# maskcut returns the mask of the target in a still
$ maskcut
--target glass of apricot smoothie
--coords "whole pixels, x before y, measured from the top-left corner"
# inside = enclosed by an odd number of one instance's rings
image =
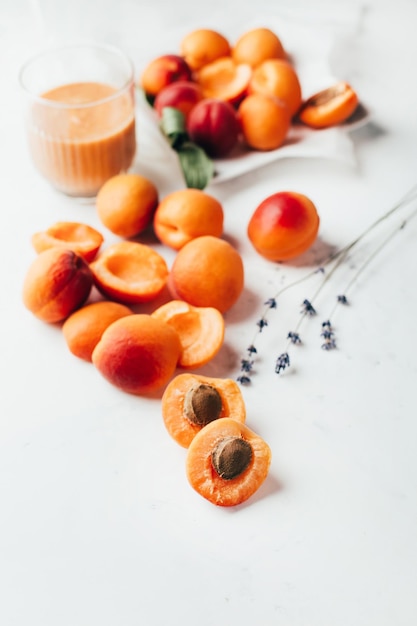
[[[54,188],[68,195],[78,197],[94,197],[107,179],[129,169],[134,158],[136,148],[134,88],[134,73],[132,63],[123,52],[111,46],[95,44],[81,44],[64,46],[43,52],[26,62],[20,73],[20,82],[26,97],[26,124],[29,148],[35,167]]]

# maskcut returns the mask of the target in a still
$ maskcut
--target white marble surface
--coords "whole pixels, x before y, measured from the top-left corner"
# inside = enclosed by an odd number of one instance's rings
[[[251,341],[265,301],[282,285],[303,275],[309,268],[270,265],[252,251],[245,234],[247,221],[257,204],[272,192],[289,188],[312,197],[321,215],[320,244],[343,246],[387,210],[417,182],[417,86],[415,78],[417,5],[413,0],[350,2],[214,2],[199,4],[184,0],[172,2],[2,0],[0,7],[0,51],[2,79],[0,85],[1,256],[0,337],[0,623],[4,626],[136,626],[256,624],[262,626],[412,626],[417,620],[417,466],[415,289],[417,220],[410,222],[369,266],[352,289],[350,307],[339,309],[334,319],[339,349],[328,353],[320,349],[320,320],[328,317],[334,298],[379,239],[371,237],[329,282],[316,304],[320,316],[300,328],[305,344],[290,350],[293,366],[279,378],[273,372],[274,359],[286,347],[286,334],[298,322],[300,302],[315,291],[309,282],[285,293],[258,343],[259,355],[252,385],[242,389],[247,406],[248,424],[269,442],[273,456],[270,477],[248,504],[227,510],[212,506],[189,488],[184,471],[185,452],[170,439],[162,423],[159,399],[128,396],[108,385],[91,366],[69,355],[59,329],[40,323],[22,307],[20,286],[34,254],[29,241],[33,232],[62,219],[81,220],[99,226],[93,206],[80,205],[53,192],[32,169],[24,140],[17,75],[21,62],[42,46],[57,41],[91,37],[124,46],[139,69],[146,59],[176,47],[180,36],[195,27],[210,26],[235,36],[247,25],[281,19],[337,34],[326,58],[332,74],[350,80],[372,112],[371,123],[351,135],[354,164],[335,158],[286,158],[241,177],[207,189],[224,204],[226,234],[243,253],[247,285],[239,304],[227,314],[226,344],[217,358],[202,371],[208,375],[236,377],[245,348]],[[134,168],[155,180],[162,195],[183,185],[174,157],[151,142],[143,140]]]

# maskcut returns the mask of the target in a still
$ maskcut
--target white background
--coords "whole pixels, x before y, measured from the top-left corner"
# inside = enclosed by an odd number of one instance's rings
[[[292,367],[279,377],[273,373],[275,357],[286,348],[286,334],[298,323],[301,300],[312,297],[317,283],[307,282],[285,293],[257,342],[258,358],[251,386],[241,388],[247,407],[247,423],[269,443],[273,456],[270,475],[258,493],[244,505],[229,509],[216,508],[196,494],[187,483],[184,470],[185,451],[171,440],[162,423],[159,397],[143,398],[126,395],[109,385],[92,367],[69,354],[58,326],[43,325],[24,309],[21,299],[22,281],[33,257],[30,235],[59,220],[84,221],[103,230],[107,244],[116,238],[100,226],[93,205],[84,205],[54,193],[32,168],[26,149],[17,76],[21,62],[44,46],[65,40],[96,39],[122,46],[131,56],[138,71],[154,56],[176,50],[181,37],[195,27],[213,27],[233,39],[251,25],[282,25],[281,39],[286,43],[285,24],[291,24],[291,52],[306,51],[306,32],[312,41],[310,76],[323,77],[323,71],[352,83],[371,112],[371,122],[342,139],[342,153],[305,158],[288,157],[206,190],[221,200],[225,211],[225,236],[242,252],[246,273],[245,293],[226,316],[226,342],[221,352],[201,373],[236,378],[241,359],[252,340],[266,300],[282,286],[306,274],[326,246],[344,246],[398,201],[417,181],[417,87],[415,78],[417,5],[414,0],[345,2],[195,2],[180,0],[175,2],[0,0],[0,163],[1,181],[0,272],[0,623],[4,626],[228,626],[232,624],[270,626],[412,626],[417,621],[417,470],[415,289],[417,220],[406,225],[363,272],[352,290],[349,307],[338,309],[333,320],[339,349],[328,353],[320,349],[320,322],[329,315],[335,298],[380,240],[376,233],[365,241],[332,278],[315,303],[319,315],[301,326],[303,346],[290,348]],[[320,238],[312,253],[294,265],[272,265],[255,254],[246,237],[246,224],[258,203],[273,192],[288,189],[309,195],[321,216]],[[161,196],[184,185],[175,159],[138,111],[139,150],[135,170],[155,180]],[[169,264],[174,255],[160,247]],[[293,38],[299,23],[300,42]]]

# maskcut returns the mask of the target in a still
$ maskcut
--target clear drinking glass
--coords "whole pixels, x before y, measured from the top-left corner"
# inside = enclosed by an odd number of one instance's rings
[[[128,170],[134,158],[136,147],[134,88],[134,70],[130,59],[120,50],[111,46],[98,44],[78,44],[64,46],[43,52],[26,62],[20,72],[20,82],[26,98],[26,125],[29,148],[35,167],[53,187],[68,195],[80,197],[94,197],[107,179]]]

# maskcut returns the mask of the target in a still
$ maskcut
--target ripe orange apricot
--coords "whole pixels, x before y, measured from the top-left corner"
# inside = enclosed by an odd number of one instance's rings
[[[126,238],[134,237],[146,229],[151,222],[158,202],[158,191],[152,181],[140,175],[131,173],[117,175],[106,181],[99,191],[96,198],[96,206],[98,215],[102,223],[113,233]]]
[[[209,377],[195,374],[184,373],[176,376],[167,386],[162,397],[162,415],[167,431],[176,442],[187,449],[197,433],[207,424],[216,419],[232,418],[239,422],[245,422],[246,416],[246,407],[239,387],[233,379]]]
[[[187,369],[195,369],[208,363],[219,351],[223,344],[225,328],[224,318],[218,310],[212,307],[195,307],[183,301],[171,300],[154,311],[151,316],[163,321],[173,327],[177,332],[180,338],[182,350],[178,363],[180,367]]]
[[[209,235],[196,238],[186,244],[178,252],[172,266],[168,280],[168,284],[171,294],[174,298],[183,300],[196,307],[213,307],[224,313],[234,305],[242,292],[244,285],[244,268],[242,258],[236,249],[229,242]]]
[[[339,82],[332,86],[319,92],[307,99],[302,105],[298,114],[299,119],[307,125],[313,128],[323,128],[336,125],[342,123],[352,115],[359,104],[359,100],[357,94],[349,84],[345,82]]]
[[[249,147],[256,150],[267,151],[279,148],[284,142],[288,134],[290,128],[291,118],[287,107],[279,100],[263,94],[253,94],[246,97],[242,102],[238,110],[238,116],[244,140]]]
[[[168,267],[163,257],[150,246],[136,242],[122,241],[113,244],[103,251],[90,266],[94,278],[94,282],[99,291],[105,296],[113,300],[126,304],[148,302],[156,298],[163,290],[166,284],[168,275]]]
[[[265,60],[275,58],[285,59],[286,55],[281,40],[273,31],[268,28],[254,28],[241,35],[236,42],[232,50],[233,59],[238,63],[246,63],[255,67]]]
[[[240,130],[239,125],[234,107],[228,102],[215,98],[206,98],[199,102],[191,111],[188,117],[186,128],[191,141],[199,145],[211,158],[218,158],[227,156],[238,144]]]
[[[59,247],[52,247],[38,254],[29,268],[24,280],[23,289],[23,302],[27,309],[43,321],[52,323],[62,321],[86,301],[90,293],[93,282],[92,272],[84,259],[73,251]]]
[[[154,101],[154,108],[161,119],[164,107],[172,107],[181,111],[186,119],[192,109],[199,101],[203,99],[203,94],[201,89],[197,83],[189,81],[177,81],[167,86],[159,92]]]
[[[283,191],[271,195],[260,203],[253,214],[249,222],[247,231],[249,239],[254,247],[260,255],[271,261],[285,261],[297,257],[308,249],[316,239],[320,222],[316,206],[306,195],[290,191]]]
[[[223,231],[223,224],[224,214],[222,205],[217,199],[205,192],[197,189],[188,188],[172,192],[160,201],[154,216],[153,223],[155,234],[161,242],[177,250],[196,237],[204,235],[209,235],[220,237]]]
[[[249,86],[249,93],[261,93],[265,95],[273,96],[281,100],[287,105],[291,118],[295,115],[299,109],[302,101],[302,94],[301,85],[297,74],[293,66],[285,60],[281,59],[269,59],[264,61],[254,69]]]
[[[165,87],[170,84],[177,81],[184,80],[188,81],[192,79],[192,74],[191,69],[183,57],[173,54],[166,54],[156,58],[149,62],[142,72],[139,83],[144,91],[151,99],[155,98],[160,91]]]
[[[239,102],[246,94],[252,74],[252,70],[250,65],[245,63],[236,63],[232,57],[222,57],[204,66],[200,71],[195,74],[195,80],[200,87],[205,98],[212,98],[222,100],[234,104]]]
[[[91,262],[95,257],[103,242],[103,236],[97,230],[92,227],[82,223],[61,221],[54,224],[45,230],[35,233],[32,237],[32,244],[36,252],[39,253],[52,247],[60,247],[72,250],[84,258],[87,263]]]
[[[244,424],[230,417],[210,422],[196,434],[189,446],[186,459],[186,472],[190,485],[202,496],[212,503],[219,506],[235,506],[249,499],[259,488],[265,480],[269,472],[271,457],[271,451],[268,445],[263,439]]]
[[[134,394],[147,394],[155,391],[166,385],[175,372],[176,367],[181,351],[181,346],[179,338],[175,330],[167,324],[146,314],[134,314],[122,318],[112,323],[103,333],[92,354],[92,362],[101,374],[111,383],[123,391]]]
[[[214,30],[210,29],[196,29],[185,36],[180,43],[180,51],[189,66],[193,71],[198,70],[205,65],[221,57],[230,56],[230,44],[226,37]]]
[[[126,306],[115,302],[107,301],[99,301],[84,306],[73,313],[66,319],[62,327],[64,337],[70,352],[79,358],[87,361],[91,361],[92,352],[100,339],[104,331],[110,324],[118,319],[134,313]]]

